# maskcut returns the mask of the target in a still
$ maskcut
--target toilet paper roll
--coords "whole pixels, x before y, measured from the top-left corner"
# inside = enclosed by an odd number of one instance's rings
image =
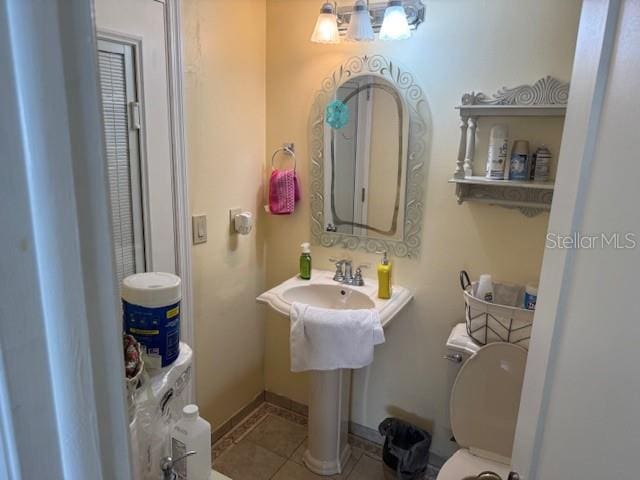
[[[243,212],[235,216],[234,220],[236,232],[243,235],[247,235],[251,232],[253,224],[253,217],[251,212]]]

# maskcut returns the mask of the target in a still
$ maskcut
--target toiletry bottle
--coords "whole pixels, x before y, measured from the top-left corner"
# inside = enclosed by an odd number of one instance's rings
[[[534,180],[534,176],[537,160],[537,156],[538,150],[531,155],[530,154],[529,165],[529,180]]]
[[[516,140],[513,145],[509,169],[509,180],[519,180],[521,181],[529,179],[529,142],[524,140]]]
[[[183,407],[183,417],[174,425],[171,437],[171,455],[175,460],[190,451],[194,451],[197,453],[178,462],[174,466],[177,480],[208,480],[211,474],[211,427],[209,423],[200,417],[198,407],[194,404]]]
[[[526,285],[525,291],[524,302],[524,308],[530,310],[535,310],[537,301],[538,291],[538,285],[531,283]]]
[[[310,247],[310,243],[306,242],[301,244],[302,252],[300,258],[300,266],[299,275],[301,279],[309,280],[311,277],[312,263]]]
[[[494,296],[494,289],[493,285],[492,276],[488,274],[482,274],[479,279],[475,297],[481,300],[488,302],[493,302]]]
[[[486,167],[486,178],[498,180],[504,179],[505,170],[505,166],[507,162],[508,144],[508,126],[499,124],[493,126],[491,129],[488,156]]]
[[[551,162],[552,155],[548,148],[544,145],[540,146],[535,153],[536,157],[536,163],[532,170],[532,179],[536,181],[543,182],[549,181],[550,178]]]
[[[377,268],[378,278],[378,297],[381,299],[387,299],[391,298],[392,292],[392,266],[389,260],[386,252],[384,252],[383,258]]]

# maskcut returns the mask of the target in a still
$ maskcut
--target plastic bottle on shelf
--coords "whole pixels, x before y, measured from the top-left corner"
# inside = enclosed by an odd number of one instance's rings
[[[544,144],[537,149],[535,153],[536,162],[532,169],[531,175],[533,180],[539,182],[545,182],[550,180],[551,161],[552,155],[548,148]]]
[[[529,180],[529,142],[525,140],[516,140],[513,145],[511,157],[509,165],[509,180],[518,180],[522,181]]]
[[[486,166],[486,179],[503,180],[505,177],[505,167],[507,162],[508,146],[508,127],[505,125],[499,124],[493,126],[491,129],[487,163]]]

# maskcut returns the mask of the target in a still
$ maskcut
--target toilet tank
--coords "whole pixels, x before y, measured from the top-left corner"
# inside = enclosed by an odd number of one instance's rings
[[[481,347],[468,335],[465,323],[461,323],[454,326],[447,340],[446,344],[447,352],[445,356],[446,359],[454,363],[461,364],[478,351]]]

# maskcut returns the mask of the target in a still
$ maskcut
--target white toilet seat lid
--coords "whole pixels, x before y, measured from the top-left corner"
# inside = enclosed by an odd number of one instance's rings
[[[450,404],[450,416],[453,433],[458,444],[462,447],[484,452],[492,456],[507,459],[511,457],[527,354],[525,348],[509,343],[493,343],[483,347],[463,365],[456,379],[452,390]]]
[[[468,449],[460,449],[451,457],[447,460],[440,470],[436,480],[459,480],[467,478],[474,478],[483,472],[490,471],[499,475],[502,479],[506,480],[511,470],[509,465],[499,463],[474,455]]]

